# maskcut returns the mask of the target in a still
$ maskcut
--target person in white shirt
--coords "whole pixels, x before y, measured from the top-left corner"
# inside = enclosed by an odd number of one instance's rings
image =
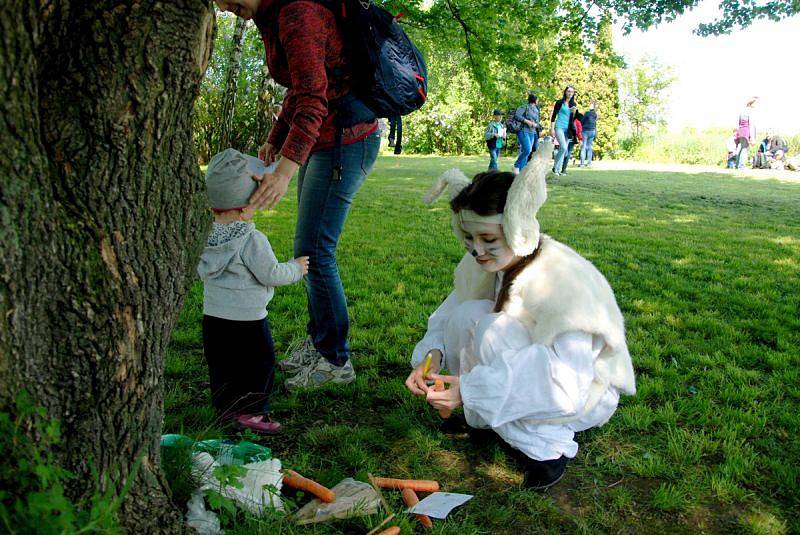
[[[568,247],[540,233],[536,213],[546,198],[545,180],[553,144],[548,140],[517,179],[510,173],[492,171],[479,174],[471,181],[458,170],[445,172],[426,199],[430,204],[449,186],[454,232],[468,250],[455,271],[455,289],[429,318],[427,333],[414,349],[406,385],[413,394],[425,397],[434,408],[452,411],[462,406],[466,423],[473,428],[490,429],[525,456],[524,486],[537,489],[548,488],[562,477],[567,461],[578,453],[574,433],[604,424],[616,410],[620,393],[635,394],[635,378],[625,339],[623,318],[608,282],[590,262]],[[427,383],[440,378],[450,388],[437,392]],[[431,359],[428,376],[423,375],[428,354]],[[445,367],[451,375],[437,374]]]

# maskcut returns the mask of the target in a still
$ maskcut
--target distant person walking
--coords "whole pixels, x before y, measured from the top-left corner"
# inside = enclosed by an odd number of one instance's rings
[[[596,101],[592,100],[589,109],[583,116],[582,122],[583,132],[582,130],[583,140],[580,149],[580,167],[590,167],[593,155],[593,142],[597,134],[597,124]]]
[[[519,147],[519,155],[513,166],[513,172],[516,176],[525,166],[533,149],[534,140],[536,135],[536,130],[539,125],[540,119],[539,109],[536,104],[537,100],[536,95],[529,93],[526,105],[515,110],[515,117],[522,125],[517,135]]]
[[[565,88],[561,99],[555,102],[551,118],[551,135],[556,138],[559,144],[559,148],[556,154],[553,169],[554,175],[560,175],[564,158],[566,157],[568,148],[567,133],[577,111],[577,106],[575,102],[575,91],[574,87],[570,85]]]
[[[503,122],[503,112],[496,108],[493,113],[493,118],[488,125],[485,132],[485,138],[490,157],[488,171],[498,170],[498,161],[502,148],[505,144],[507,134],[506,127]]]
[[[739,115],[738,119],[737,138],[737,169],[743,169],[748,163],[748,152],[749,146],[753,144],[756,137],[756,129],[754,119],[754,107],[759,97],[752,97],[747,103],[744,109]]]

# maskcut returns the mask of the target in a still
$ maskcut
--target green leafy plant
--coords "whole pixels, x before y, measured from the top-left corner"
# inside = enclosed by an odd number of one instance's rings
[[[0,412],[0,450],[4,451],[0,464],[0,494],[0,525],[9,533],[115,533],[119,532],[117,514],[121,503],[138,470],[139,462],[132,468],[130,476],[119,493],[110,481],[104,479],[103,484],[95,487],[107,489],[97,492],[85,501],[73,501],[65,491],[65,487],[75,476],[56,462],[53,450],[62,440],[58,420],[47,418],[44,408],[35,406],[26,391],[22,391],[16,396],[14,409],[8,412]],[[94,477],[99,481],[102,477],[95,472]]]

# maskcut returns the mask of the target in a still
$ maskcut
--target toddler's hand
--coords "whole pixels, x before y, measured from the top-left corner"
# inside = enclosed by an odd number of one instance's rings
[[[295,261],[301,268],[303,275],[306,275],[308,272],[309,257],[307,256],[303,256],[294,259],[294,263]]]

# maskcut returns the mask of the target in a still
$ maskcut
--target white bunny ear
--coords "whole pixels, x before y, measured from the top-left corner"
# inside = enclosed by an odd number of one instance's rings
[[[546,183],[545,178],[551,163],[551,157],[553,150],[553,140],[546,139],[539,147],[531,160],[514,180],[509,190],[503,213],[503,231],[509,245],[517,256],[527,256],[537,249],[540,233],[540,229],[536,214],[547,198]]]
[[[423,201],[426,205],[430,205],[439,198],[446,188],[449,188],[449,199],[451,200],[457,196],[459,192],[471,183],[470,179],[459,169],[454,168],[444,172],[435,182],[423,199]]]

